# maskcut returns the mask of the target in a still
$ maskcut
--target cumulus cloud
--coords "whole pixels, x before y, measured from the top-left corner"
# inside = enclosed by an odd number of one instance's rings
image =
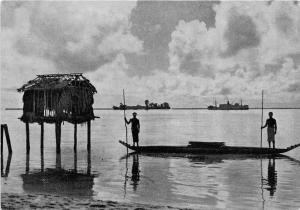
[[[56,71],[75,72],[84,72],[94,70],[100,66],[113,60],[119,52],[128,53],[140,53],[143,48],[143,43],[129,32],[130,27],[129,18],[130,13],[136,2],[90,2],[86,4],[82,2],[25,2],[21,4],[7,2],[1,7],[8,7],[7,14],[5,8],[2,9],[4,19],[2,21],[2,30],[4,34],[10,31],[15,37],[11,40],[5,35],[5,41],[12,42],[11,46],[16,52],[25,57],[34,57],[52,62]]]
[[[141,55],[128,57],[128,62],[137,67],[135,74],[144,75],[150,74],[154,71],[158,69],[162,71],[167,71],[169,63],[168,60],[168,45],[171,40],[171,34],[179,20],[189,21],[194,20],[198,20],[205,21],[207,26],[214,26],[215,21],[214,17],[215,13],[212,6],[217,2],[209,1],[138,1],[136,6],[132,11],[130,18],[132,25],[131,29],[132,33],[140,39],[144,41],[144,45],[145,53]]]
[[[257,31],[256,26],[253,21],[249,16],[241,14],[237,14],[237,13],[233,8],[230,15],[230,16],[228,20],[228,24],[225,32],[224,33],[224,41],[225,41],[227,45],[226,52],[223,54],[226,56],[231,56],[237,54],[240,50],[258,46],[260,42],[260,37]]]
[[[3,2],[1,9],[1,57],[1,90],[11,97],[13,90],[28,80],[34,78],[36,74],[66,72],[84,72],[97,88],[100,95],[95,97],[96,106],[109,107],[121,101],[122,88],[125,88],[130,104],[141,104],[145,99],[170,102],[172,106],[192,107],[209,105],[212,97],[224,99],[227,95],[229,99],[238,100],[242,97],[246,103],[254,104],[262,89],[265,89],[269,99],[278,103],[278,98],[288,102],[292,100],[295,104],[300,101],[299,85],[300,77],[300,17],[299,5],[291,2],[223,2],[219,3],[205,2],[125,2]],[[1,93],[1,98],[6,97]],[[14,105],[13,99],[10,104]]]
[[[300,30],[300,6],[291,2],[257,2],[253,3],[249,2],[222,2],[214,7],[216,13],[215,20],[215,27],[207,27],[205,23],[198,20],[194,20],[189,22],[180,21],[171,35],[172,39],[169,45],[169,59],[170,63],[169,70],[175,73],[179,72],[197,77],[200,84],[200,78],[206,78],[206,82],[201,84],[206,88],[200,88],[201,92],[203,96],[229,96],[236,98],[245,96],[255,98],[263,88],[276,98],[281,94],[287,94],[286,97],[290,99],[300,96],[297,92],[299,80]],[[197,88],[199,84],[192,84],[193,88]]]
[[[14,88],[19,86],[27,80],[34,78],[36,74],[66,72],[83,72],[93,71],[97,69],[101,66],[112,62],[120,53],[138,54],[143,51],[143,42],[131,34],[129,18],[131,11],[135,6],[137,2],[74,2],[70,1],[66,2],[17,2],[13,1],[11,2],[2,2],[1,9],[1,43],[2,41],[1,54],[2,58],[1,63],[1,89]],[[13,82],[9,81],[16,75],[22,75]]]

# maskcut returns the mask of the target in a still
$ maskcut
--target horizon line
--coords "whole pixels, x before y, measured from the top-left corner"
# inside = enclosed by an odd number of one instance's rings
[[[181,110],[186,109],[204,109],[208,110],[208,108],[206,107],[175,107],[173,108],[169,108],[171,109],[178,110],[183,109]],[[267,108],[262,108],[265,109],[300,109],[300,107],[265,107]],[[96,110],[114,110],[113,108],[101,107],[97,107],[92,109]],[[6,107],[4,110],[23,110],[23,108]],[[252,108],[249,108],[249,110],[252,109],[263,109],[260,107],[256,107]],[[209,110],[212,111],[221,111],[219,110]],[[230,110],[223,110],[226,111],[232,111]],[[237,111],[239,110],[235,110],[233,111]],[[142,110],[144,109],[139,109]],[[247,110],[242,110],[245,111]],[[150,108],[149,110],[151,110]],[[163,110],[165,110],[164,108]]]

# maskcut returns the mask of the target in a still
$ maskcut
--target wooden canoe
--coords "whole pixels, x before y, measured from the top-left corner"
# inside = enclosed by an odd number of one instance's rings
[[[227,146],[215,147],[202,147],[180,146],[138,146],[140,147],[133,146],[124,142],[120,140],[119,142],[126,147],[136,152],[143,153],[175,153],[198,154],[251,154],[258,155],[263,154],[268,154],[272,155],[284,153],[296,148],[300,146],[300,143],[286,148],[278,148],[272,149],[274,148],[246,147]]]

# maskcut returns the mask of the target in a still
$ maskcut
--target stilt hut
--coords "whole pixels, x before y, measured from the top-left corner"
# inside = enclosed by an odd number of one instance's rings
[[[95,119],[92,106],[94,101],[92,96],[97,92],[94,86],[80,73],[73,73],[71,74],[55,74],[39,75],[33,80],[31,80],[18,89],[19,92],[24,92],[23,99],[24,106],[23,107],[23,114],[20,119],[26,124],[27,154],[30,150],[29,137],[29,123],[39,123],[41,126],[41,149],[43,146],[43,141],[44,123],[51,123],[55,124],[57,151],[60,154],[61,123],[65,121],[74,124],[74,149],[76,149],[77,143],[77,123],[87,123],[88,129],[88,150],[90,150],[90,122]]]

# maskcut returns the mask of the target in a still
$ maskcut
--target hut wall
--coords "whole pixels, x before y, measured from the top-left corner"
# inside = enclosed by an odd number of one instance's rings
[[[94,92],[84,84],[80,84],[80,82],[77,82],[76,85],[67,86],[62,88],[50,89],[44,89],[40,88],[32,89],[24,91],[23,101],[24,103],[22,120],[26,122],[44,122],[44,121],[53,123],[57,121],[68,121],[74,123],[79,123],[86,122],[89,120],[94,119],[93,107],[92,106],[94,102],[93,97]]]
[[[25,91],[23,98],[23,104],[24,102],[23,109],[24,113],[28,113],[33,112],[33,91]]]

